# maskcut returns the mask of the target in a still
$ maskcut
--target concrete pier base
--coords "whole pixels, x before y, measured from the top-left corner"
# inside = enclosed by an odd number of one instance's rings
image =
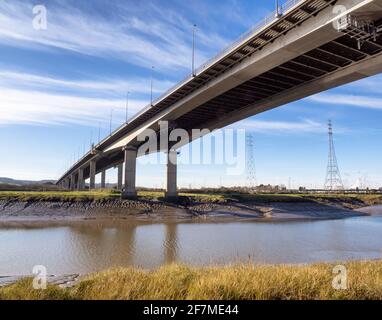
[[[123,163],[122,163],[117,166],[117,188],[118,190],[122,190],[123,186]]]
[[[76,186],[75,180],[75,176],[73,173],[70,178],[70,191],[74,191]]]
[[[104,169],[101,173],[101,189],[105,189],[106,187],[106,172]]]
[[[137,198],[136,185],[136,167],[137,149],[133,147],[124,147],[125,175],[124,188],[121,195],[122,199],[132,199]]]
[[[83,169],[79,169],[78,172],[78,177],[77,190],[80,191],[84,190],[84,182],[83,173]]]
[[[96,167],[96,162],[93,160],[91,160],[90,163],[90,180],[89,189],[91,190],[95,189],[95,183]]]
[[[165,194],[165,198],[172,200],[176,199],[178,197],[177,186],[177,158],[178,152],[174,149],[170,148],[168,152],[167,153],[167,186]]]

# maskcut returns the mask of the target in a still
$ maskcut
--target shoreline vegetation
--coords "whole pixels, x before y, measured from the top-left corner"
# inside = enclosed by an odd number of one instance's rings
[[[326,219],[335,219],[366,215],[357,209],[369,206],[382,204],[382,194],[360,194],[286,193],[260,193],[254,194],[230,191],[205,191],[181,192],[177,201],[166,201],[161,191],[139,191],[137,200],[121,200],[119,192],[111,190],[98,190],[94,191],[75,192],[63,191],[47,191],[43,192],[29,191],[0,191],[0,223],[7,223],[14,220],[32,221],[40,221],[88,219],[138,219],[152,221],[162,221],[166,219],[180,220],[189,219],[217,220],[238,219],[253,219],[259,221],[309,220]]]
[[[261,265],[245,264],[221,266],[195,267],[177,264],[164,266],[158,269],[151,271],[135,268],[116,268],[84,276],[74,286],[63,288],[56,285],[48,285],[46,290],[33,290],[31,278],[26,278],[12,285],[0,289],[0,299],[14,299],[37,300],[44,299],[69,300],[87,300],[114,299],[121,300],[186,300],[190,299],[203,300],[287,300],[358,299],[363,300],[382,299],[382,259],[373,261],[358,261],[342,263],[324,263],[308,265]],[[334,289],[332,284],[337,274],[333,272],[334,267],[339,264],[345,266],[347,273],[346,289]]]
[[[348,193],[334,192],[330,193],[320,192],[288,192],[252,193],[222,188],[220,189],[182,190],[179,193],[179,204],[186,200],[196,202],[217,202],[224,203],[232,201],[249,202],[247,201],[270,202],[295,202],[318,201],[340,201],[344,203],[364,205],[369,205],[382,202],[382,192],[377,192],[362,193],[360,192]],[[101,199],[105,200],[116,199],[120,199],[121,192],[113,189],[98,189],[90,191],[68,191],[56,190],[40,191],[26,190],[20,191],[4,190],[0,190],[0,200],[6,199],[11,200],[42,201],[47,200],[66,201],[97,200]],[[165,191],[155,190],[147,190],[143,189],[138,191],[138,200],[166,201],[163,195]]]

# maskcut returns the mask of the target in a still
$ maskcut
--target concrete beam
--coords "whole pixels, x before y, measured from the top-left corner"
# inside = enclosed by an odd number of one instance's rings
[[[95,188],[95,183],[96,167],[96,162],[95,160],[91,160],[90,163],[90,184],[89,186],[90,190],[96,189]]]
[[[137,197],[136,186],[136,167],[137,149],[129,146],[128,146],[123,149],[124,150],[125,168],[125,175],[124,188],[122,194],[122,198],[126,199],[131,198],[135,198]]]
[[[106,170],[102,170],[101,175],[101,189],[105,189],[106,185]]]
[[[118,190],[122,190],[123,184],[123,163],[122,163],[118,165],[117,170],[117,174],[118,178],[117,187]]]
[[[178,193],[177,192],[177,158],[178,152],[174,149],[172,148],[171,147],[167,153],[167,184],[165,196],[167,198],[172,198],[177,197]]]

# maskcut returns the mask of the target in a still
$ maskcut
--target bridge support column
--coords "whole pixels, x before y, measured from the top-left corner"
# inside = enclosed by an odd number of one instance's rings
[[[170,147],[167,153],[167,187],[165,195],[166,198],[174,198],[178,196],[177,189],[177,157],[178,153],[175,149],[171,148]]]
[[[124,189],[122,193],[122,198],[127,199],[131,198],[135,198],[137,197],[136,186],[136,166],[137,150],[136,148],[128,146],[124,148],[125,168],[125,174]]]
[[[80,191],[84,190],[84,183],[83,174],[83,170],[81,167],[78,171],[78,180],[77,187],[78,191]]]
[[[95,160],[91,160],[90,163],[90,180],[89,189],[91,190],[95,189],[95,183],[96,167],[96,162]]]
[[[123,184],[122,186],[123,180],[123,163],[122,163],[118,165],[117,170],[117,174],[118,178],[117,187],[118,190],[122,190]]]
[[[105,189],[106,185],[106,170],[102,170],[101,175],[101,189]]]
[[[70,179],[70,191],[74,191],[75,189],[75,175],[73,174],[71,174]]]

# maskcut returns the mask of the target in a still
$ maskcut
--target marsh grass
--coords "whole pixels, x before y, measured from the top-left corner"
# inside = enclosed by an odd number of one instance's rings
[[[25,279],[12,286],[0,289],[0,299],[75,299],[79,300],[108,299],[129,299],[133,300],[150,299],[162,299],[166,300],[179,299],[217,300],[224,299],[232,300],[263,299],[284,299],[288,300],[323,299],[382,299],[382,260],[376,261],[354,262],[343,263],[347,267],[348,280],[348,290],[335,290],[332,286],[334,275],[332,270],[335,264],[293,265],[277,265],[269,266],[263,265],[243,264],[218,267],[193,267],[176,264],[164,266],[154,271],[150,271],[134,268],[117,268],[89,275],[73,288],[65,289],[49,286],[47,290],[33,290],[30,279]]]
[[[191,202],[210,203],[245,202],[263,203],[286,202],[291,202],[295,203],[302,202],[314,202],[348,205],[365,206],[377,204],[382,204],[382,194],[286,194],[252,194],[228,191],[220,192],[186,192],[182,191],[179,195],[184,198],[188,198]],[[0,200],[21,201],[90,201],[120,199],[120,192],[115,190],[108,190],[83,191],[79,192],[75,191],[47,191],[43,192],[33,191],[0,191]],[[163,200],[163,192],[152,190],[140,190],[138,193],[139,199],[151,201]]]

